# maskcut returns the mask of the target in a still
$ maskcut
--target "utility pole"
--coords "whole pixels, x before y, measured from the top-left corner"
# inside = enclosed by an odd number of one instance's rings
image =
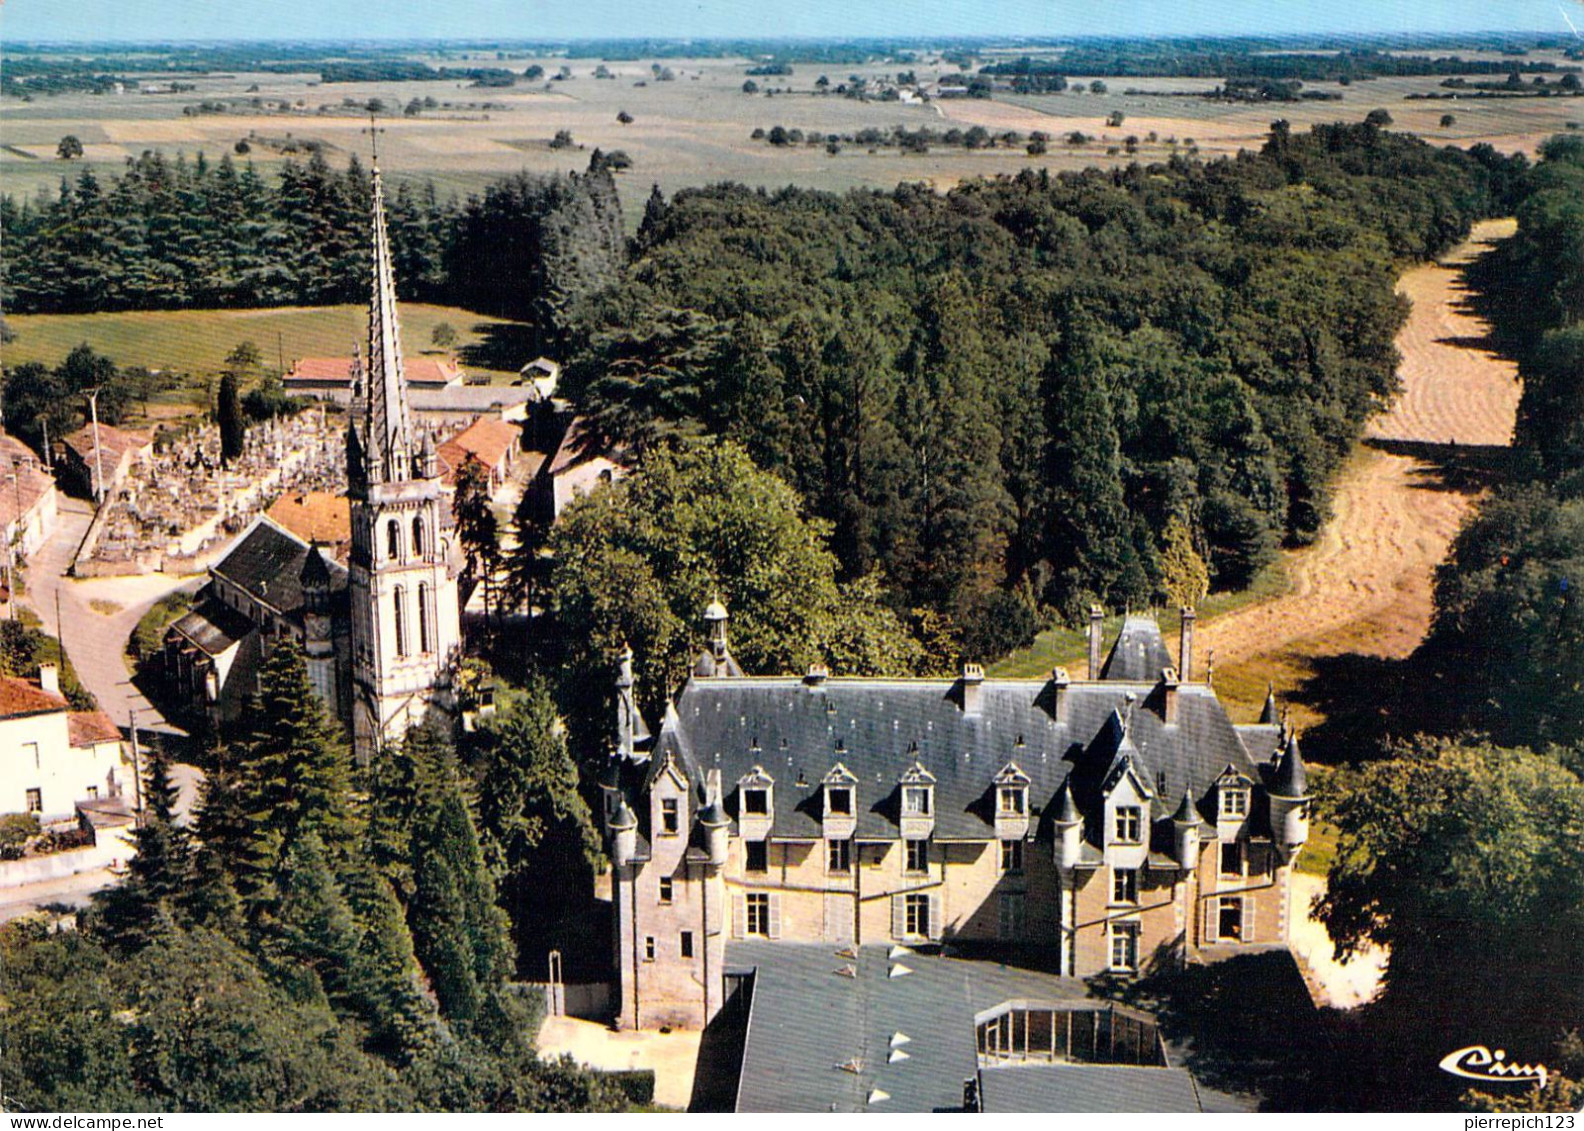
[[[102,452],[100,441],[99,423],[97,413],[97,397],[101,390],[96,388],[87,394],[90,403],[94,438],[96,473],[94,489],[94,495],[96,507],[102,505],[103,485]]]
[[[52,459],[48,428],[48,414],[40,414],[40,421],[42,425],[45,469],[53,472]]]
[[[132,748],[134,775],[134,790],[135,810],[138,826],[142,826],[144,822],[143,787],[141,771],[141,755],[136,720],[137,709],[129,706],[129,731]]]

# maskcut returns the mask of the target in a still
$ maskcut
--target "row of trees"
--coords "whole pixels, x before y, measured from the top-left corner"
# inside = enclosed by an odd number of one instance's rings
[[[1492,1086],[1463,1097],[1477,1109],[1575,1111],[1584,1103],[1584,981],[1584,699],[1584,616],[1576,590],[1584,575],[1584,163],[1584,141],[1564,135],[1541,147],[1543,160],[1514,184],[1519,231],[1473,270],[1500,340],[1518,356],[1524,387],[1511,472],[1460,535],[1436,580],[1433,634],[1416,662],[1435,693],[1435,725],[1448,738],[1418,739],[1384,760],[1328,776],[1322,792],[1327,818],[1341,830],[1340,844],[1320,913],[1343,954],[1373,943],[1390,949],[1384,992],[1362,1017],[1348,1089],[1440,1109],[1463,1084],[1428,1069],[1463,1038],[1505,1050],[1509,1062],[1547,1064],[1552,1082],[1545,1088]]]
[[[0,269],[0,301],[15,312],[75,312],[192,307],[239,307],[356,302],[367,298],[369,177],[354,154],[344,171],[333,170],[317,149],[306,163],[286,161],[275,184],[225,155],[217,162],[145,152],[105,185],[87,168],[55,195],[31,199],[0,198],[0,224],[9,246]],[[605,282],[621,262],[621,217],[609,164],[596,150],[587,174],[562,177],[514,176],[465,203],[439,200],[432,185],[398,184],[385,201],[397,275],[403,299],[456,302],[478,310],[533,319],[546,341],[554,341],[561,309],[569,299]]]
[[[438,731],[418,730],[368,770],[354,768],[340,733],[311,691],[297,650],[279,647],[266,659],[247,727],[214,753],[195,827],[176,824],[166,764],[156,755],[148,791],[149,809],[126,882],[98,897],[79,934],[23,925],[0,929],[7,1010],[8,1103],[27,1110],[506,1110],[620,1108],[626,1101],[610,1084],[567,1063],[541,1063],[532,1050],[534,1007],[513,985],[515,960],[499,892],[510,892],[520,922],[533,914],[529,894],[548,879],[533,851],[547,835],[594,852],[591,824],[543,692],[531,692],[500,715],[460,754]]]
[[[1233,160],[968,182],[944,196],[917,186],[840,195],[790,188],[774,193],[727,184],[651,198],[623,282],[578,308],[568,383],[603,437],[643,453],[671,436],[727,435],[797,489],[811,512],[830,523],[841,578],[882,577],[898,609],[927,609],[950,619],[964,643],[1006,593],[1071,614],[1098,597],[1113,605],[1147,605],[1163,593],[1161,551],[1168,522],[1181,518],[1221,589],[1245,585],[1281,542],[1313,539],[1326,515],[1328,482],[1371,411],[1396,388],[1394,338],[1406,306],[1393,290],[1398,263],[1434,256],[1497,206],[1520,159],[1440,149],[1366,125],[1325,127],[1298,136],[1277,122],[1263,151]],[[974,638],[973,649],[994,654],[1020,641]]]

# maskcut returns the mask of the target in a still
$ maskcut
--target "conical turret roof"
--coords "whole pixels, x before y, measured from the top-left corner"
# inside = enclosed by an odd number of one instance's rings
[[[1294,734],[1289,737],[1287,745],[1270,786],[1270,794],[1285,798],[1303,798],[1307,796],[1306,771],[1300,754],[1297,736]]]

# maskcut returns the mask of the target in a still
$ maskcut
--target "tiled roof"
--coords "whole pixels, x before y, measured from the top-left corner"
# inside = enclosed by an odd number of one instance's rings
[[[64,697],[44,691],[36,684],[16,677],[0,676],[0,719],[64,710],[68,704]]]
[[[495,469],[513,448],[520,446],[522,430],[518,424],[502,420],[497,417],[481,417],[462,432],[440,446],[438,453],[445,466],[444,479],[448,484],[454,482],[457,472],[470,455],[489,469]]]
[[[273,522],[306,542],[317,541],[331,548],[332,556],[344,564],[350,548],[350,502],[344,494],[325,492],[296,492],[283,495],[265,512]]]
[[[561,474],[570,467],[604,454],[595,449],[596,438],[586,430],[582,418],[578,417],[570,422],[557,449],[552,455],[547,466],[548,473],[553,476]]]
[[[353,359],[349,357],[305,357],[294,362],[283,383],[288,386],[305,383],[350,386]],[[403,373],[408,385],[422,385],[443,386],[459,381],[462,377],[460,369],[450,360],[434,357],[418,356],[403,359]]]
[[[146,447],[151,443],[151,438],[143,433],[120,429],[101,423],[98,427],[99,441],[103,448],[105,470],[107,474],[115,468],[128,450]],[[95,463],[94,428],[91,424],[64,436],[63,441],[90,467]]]
[[[15,522],[19,514],[26,515],[31,511],[45,493],[54,489],[54,478],[33,464],[18,462],[16,484],[9,482],[13,464],[0,457],[0,528],[8,527]]]
[[[916,760],[935,777],[935,836],[978,840],[994,835],[992,779],[1011,761],[1028,776],[1036,830],[1048,839],[1056,793],[1070,774],[1079,808],[1092,815],[1102,783],[1115,767],[1126,737],[1135,770],[1159,799],[1157,834],[1169,836],[1169,818],[1186,788],[1210,815],[1209,790],[1228,764],[1258,782],[1260,771],[1210,687],[1200,684],[1180,685],[1176,724],[1165,725],[1161,689],[1155,684],[1105,680],[1067,684],[1067,722],[1057,723],[1053,682],[989,678],[980,685],[980,710],[972,715],[963,711],[961,682],[942,679],[827,678],[816,684],[793,678],[694,678],[684,687],[656,744],[655,765],[671,754],[700,789],[707,769],[720,769],[728,813],[737,816],[737,781],[758,764],[774,779],[772,837],[815,839],[821,835],[822,778],[839,761],[856,776],[857,837],[893,838],[898,835],[899,778]]]
[[[1193,1077],[1182,1069],[1122,1065],[1065,1063],[994,1066],[980,1070],[983,1110],[988,1113],[1197,1113],[1202,1110]]]
[[[73,747],[84,747],[103,742],[120,741],[120,732],[108,715],[101,711],[89,711],[87,712],[71,712],[68,716],[68,726],[69,744]]]
[[[285,613],[295,612],[302,604],[301,571],[309,549],[309,543],[262,516],[252,528],[212,569],[259,600]],[[348,584],[345,567],[332,563],[333,588],[342,589]]]

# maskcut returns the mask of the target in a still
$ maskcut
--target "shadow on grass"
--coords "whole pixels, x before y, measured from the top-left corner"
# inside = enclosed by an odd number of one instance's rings
[[[1364,440],[1365,446],[1384,453],[1414,460],[1424,466],[1415,475],[1415,487],[1466,494],[1482,491],[1506,479],[1511,473],[1515,456],[1509,447],[1494,445],[1440,443],[1376,438]]]
[[[466,367],[511,372],[516,372],[543,352],[535,327],[525,323],[481,323],[470,327],[471,332],[479,335],[479,340],[464,347],[458,355]]]
[[[1333,1044],[1321,1012],[1314,1007],[1292,955],[1284,950],[1269,950],[1159,974],[1138,982],[1091,986],[1096,993],[1151,1012],[1159,1024],[1173,1064],[1194,1074],[1206,1109],[1232,1110],[1253,1105],[1265,1111],[1323,1110],[1348,1104],[1349,1096],[1330,1095],[1318,1067],[1333,1061]]]

